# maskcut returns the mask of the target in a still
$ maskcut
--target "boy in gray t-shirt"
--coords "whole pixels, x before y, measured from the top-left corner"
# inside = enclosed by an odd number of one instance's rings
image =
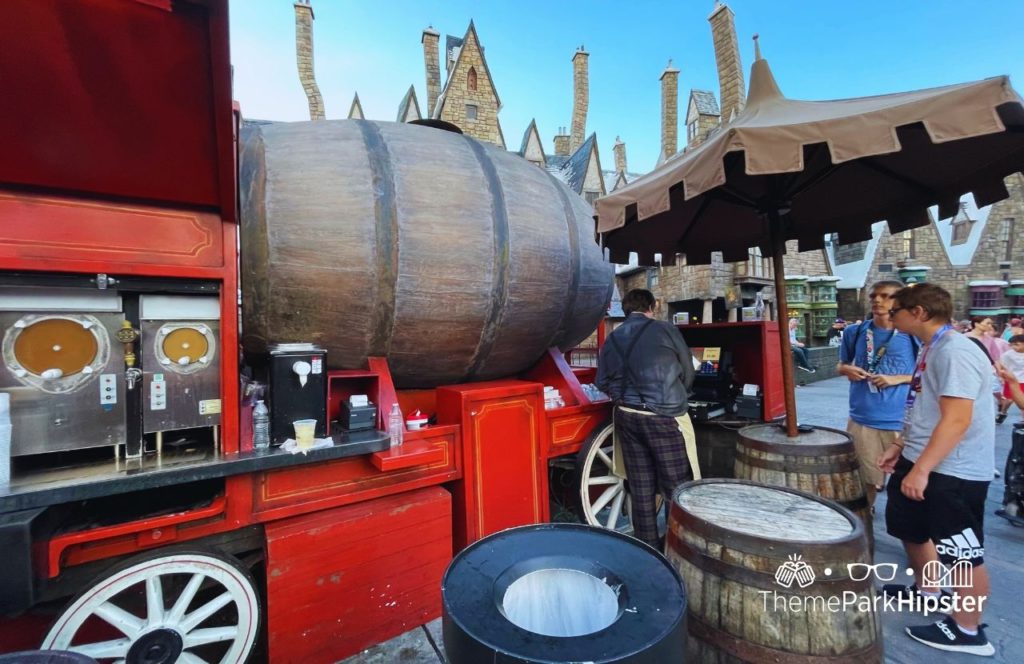
[[[941,419],[940,397],[948,397],[973,400],[973,411],[970,423],[959,442],[932,471],[969,480],[985,481],[992,480],[994,463],[995,410],[992,396],[992,373],[991,366],[978,347],[961,334],[951,331],[932,341],[933,347],[926,358],[927,368],[919,373],[921,390],[914,402],[904,434],[905,447],[902,456],[915,463],[924,450]]]
[[[899,331],[914,335],[924,343],[911,382],[903,442],[892,445],[878,461],[879,468],[892,474],[887,487],[886,525],[889,533],[902,541],[915,576],[914,586],[886,585],[884,594],[918,598],[950,610],[950,616],[933,624],[906,628],[909,636],[926,645],[942,650],[992,656],[995,651],[979,621],[990,590],[989,574],[984,563],[983,509],[994,464],[994,403],[991,392],[991,365],[980,350],[949,326],[953,305],[948,291],[927,282],[898,290],[892,297],[891,320]],[[957,595],[941,596],[940,585],[954,586]]]

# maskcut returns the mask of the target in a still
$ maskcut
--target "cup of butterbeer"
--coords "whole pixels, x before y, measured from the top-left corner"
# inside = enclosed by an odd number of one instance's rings
[[[305,419],[294,421],[293,424],[296,444],[299,449],[308,449],[313,446],[315,438],[316,419]]]

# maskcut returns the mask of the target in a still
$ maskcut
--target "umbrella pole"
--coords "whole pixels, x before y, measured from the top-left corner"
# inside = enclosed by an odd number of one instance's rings
[[[783,381],[785,409],[785,421],[787,436],[794,439],[798,435],[792,352],[788,330],[788,308],[786,299],[784,257],[785,242],[778,211],[770,211],[768,215],[771,238],[773,267],[776,295],[778,328],[780,339],[781,364]]]

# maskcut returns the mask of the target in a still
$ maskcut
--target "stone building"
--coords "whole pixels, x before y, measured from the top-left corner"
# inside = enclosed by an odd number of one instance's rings
[[[862,318],[867,310],[866,289],[877,280],[894,276],[907,282],[926,281],[938,284],[950,292],[954,301],[954,314],[958,319],[974,315],[992,316],[1000,323],[1015,315],[1024,315],[1024,247],[1016,238],[1016,220],[1024,218],[1024,177],[1017,173],[1004,181],[1010,197],[979,210],[970,194],[963,198],[959,209],[952,219],[936,220],[937,208],[932,208],[930,225],[893,235],[885,223],[874,224],[870,240],[839,246],[834,237],[826,240],[826,249],[836,275],[841,277],[839,288],[840,314],[848,318]]]
[[[505,149],[506,145],[498,117],[502,106],[473,22],[470,21],[469,27],[462,40],[448,35],[446,46],[447,77],[436,102],[430,113],[430,117],[452,123],[462,129],[464,133],[480,140],[493,143]],[[429,90],[432,73],[429,55],[427,55],[427,77]]]
[[[688,313],[691,320],[706,322],[734,321],[738,319],[742,307],[752,307],[761,301],[769,315],[774,316],[775,306],[774,272],[770,259],[763,257],[757,247],[751,249],[746,262],[725,263],[720,253],[713,253],[710,265],[686,265],[685,258],[678,259],[675,265],[646,268],[633,265],[618,267],[617,285],[622,292],[635,288],[649,288],[664,304],[661,312],[666,318],[678,313]],[[717,130],[743,109],[745,102],[744,78],[732,10],[718,2],[709,17],[722,98],[721,111],[712,91],[690,90],[686,118],[687,144],[684,150],[694,149],[712,132]],[[661,159],[666,159],[677,153],[678,108],[678,77],[680,73],[670,62],[660,77],[662,94]],[[827,277],[831,272],[823,249],[799,253],[795,241],[787,244],[787,253],[784,260],[787,274]],[[808,319],[801,324],[813,333],[813,321],[808,308]],[[812,343],[824,341],[825,330],[819,339],[811,339]]]

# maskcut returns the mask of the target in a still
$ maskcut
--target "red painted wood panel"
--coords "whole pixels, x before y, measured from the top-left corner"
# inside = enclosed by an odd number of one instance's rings
[[[383,473],[374,465],[369,454],[322,463],[271,471],[255,475],[254,511],[258,520],[265,521],[352,503],[457,479],[459,471],[458,427],[438,427],[415,433],[420,437],[413,451],[432,448],[438,450],[435,460]]]
[[[548,445],[541,384],[512,380],[442,387],[436,391],[439,423],[462,421],[463,480],[452,485],[454,506],[453,525],[456,551],[484,536],[511,527],[549,521],[547,465],[544,453]]]
[[[214,214],[195,211],[165,209],[139,205],[103,202],[82,199],[49,197],[0,191],[0,259],[10,258],[26,263],[37,261],[43,264],[38,269],[54,270],[57,266],[52,261],[87,261],[99,264],[95,271],[117,272],[122,266],[155,265],[216,268],[231,264],[225,262],[221,218]]]
[[[272,662],[312,664],[337,661],[438,617],[441,609],[440,580],[451,557],[451,501],[448,492],[435,487],[400,494],[269,524],[266,528],[267,548],[267,604],[269,657]]]

